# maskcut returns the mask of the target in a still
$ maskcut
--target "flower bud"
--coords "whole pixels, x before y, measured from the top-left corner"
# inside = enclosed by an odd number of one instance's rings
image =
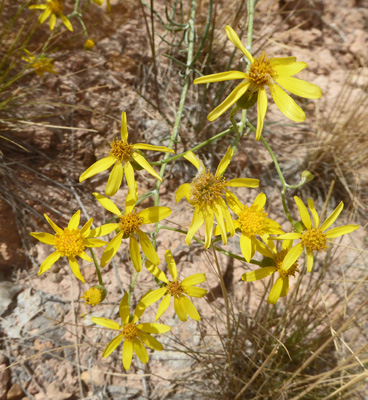
[[[89,304],[93,307],[101,302],[105,299],[107,292],[106,288],[104,286],[100,285],[94,285],[84,293],[84,296],[80,297],[85,299],[85,304]]]
[[[85,43],[84,46],[85,50],[91,50],[95,45],[94,41],[92,39],[88,39]]]

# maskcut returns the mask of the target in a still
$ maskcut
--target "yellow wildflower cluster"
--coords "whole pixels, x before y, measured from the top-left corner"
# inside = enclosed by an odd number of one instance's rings
[[[163,206],[139,207],[142,199],[138,197],[138,186],[135,177],[135,169],[145,170],[158,181],[156,191],[163,179],[163,170],[158,173],[147,159],[144,150],[168,153],[175,153],[170,147],[131,142],[128,138],[127,114],[122,111],[120,136],[110,142],[111,149],[107,154],[84,171],[79,178],[80,183],[111,168],[106,184],[105,195],[93,193],[95,200],[113,216],[108,223],[92,229],[92,218],[79,230],[80,210],[72,216],[66,228],[60,228],[45,213],[45,218],[56,234],[31,232],[32,236],[43,243],[53,246],[55,250],[42,262],[38,274],[43,274],[62,257],[67,257],[70,267],[76,278],[85,283],[76,256],[88,262],[94,261],[99,282],[84,292],[85,304],[95,307],[103,301],[107,293],[100,270],[108,265],[123,245],[128,249],[132,265],[137,273],[129,291],[125,292],[119,306],[120,324],[108,318],[92,318],[93,323],[117,331],[117,335],[106,347],[102,356],[107,357],[123,342],[123,365],[126,370],[130,368],[134,351],[142,363],[147,363],[149,358],[145,346],[157,351],[163,350],[163,346],[153,335],[170,331],[171,327],[155,322],[162,317],[173,299],[173,308],[180,321],[187,321],[189,317],[198,322],[201,316],[190,298],[204,298],[208,289],[196,286],[206,281],[206,276],[202,271],[179,279],[176,263],[170,249],[165,250],[165,259],[169,274],[158,267],[161,261],[156,250],[156,236],[162,227],[159,223],[172,215],[172,209]],[[214,173],[190,150],[174,157],[183,157],[193,165],[197,171],[191,182],[184,183],[176,190],[175,199],[178,204],[184,198],[194,212],[184,240],[189,247],[193,237],[207,249],[221,240],[224,246],[230,238],[238,235],[242,254],[245,262],[261,265],[261,268],[242,274],[242,280],[249,282],[262,279],[276,272],[278,276],[269,294],[268,302],[274,304],[289,292],[289,278],[302,270],[299,260],[304,248],[306,252],[307,273],[312,270],[314,254],[327,249],[332,239],[356,230],[358,225],[347,225],[328,230],[342,211],[343,203],[339,204],[329,217],[321,224],[313,201],[308,198],[308,206],[314,222],[300,197],[294,197],[302,221],[294,224],[294,233],[285,233],[277,222],[270,218],[265,210],[266,195],[260,192],[251,205],[243,204],[231,190],[235,188],[259,188],[259,179],[240,177],[226,180],[225,173],[233,158],[237,144],[229,147],[219,163]],[[322,94],[319,87],[292,77],[308,65],[293,58],[269,58],[264,53],[255,60],[242,44],[231,26],[225,26],[228,39],[247,57],[250,66],[248,72],[230,71],[197,78],[194,83],[217,82],[232,79],[244,79],[218,107],[207,116],[210,121],[215,120],[233,105],[240,108],[249,108],[257,103],[257,115],[256,140],[261,138],[267,105],[266,86],[281,111],[290,119],[299,122],[305,120],[305,114],[292,98],[277,85],[282,86],[293,94],[309,98],[319,98]],[[50,16],[50,29],[54,29],[56,18],[60,18],[66,27],[72,31],[70,21],[64,16],[61,0],[48,0],[46,5],[30,7],[45,10],[40,17],[41,24]],[[130,312],[131,292],[139,273],[147,273],[157,284],[141,297],[133,313]],[[36,72],[46,71],[53,72],[51,61],[44,60],[45,67],[39,65],[40,60],[28,53],[28,61]],[[154,323],[138,323],[146,309],[159,301]],[[115,196],[126,178],[127,193],[123,201],[114,202],[106,196]],[[85,253],[86,248],[96,248],[106,246],[98,263],[92,250],[92,258]],[[156,231],[152,236],[144,230],[151,224],[156,224]],[[204,225],[204,242],[198,233]],[[110,241],[98,239],[113,233]],[[261,262],[252,259],[257,254],[263,258]],[[302,184],[310,180],[304,172]],[[167,153],[162,163],[169,162],[170,158]],[[103,0],[94,0],[95,4],[102,5]],[[93,40],[84,45],[93,48]]]

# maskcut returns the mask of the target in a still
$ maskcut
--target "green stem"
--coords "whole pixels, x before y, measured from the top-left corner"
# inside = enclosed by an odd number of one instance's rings
[[[92,248],[90,248],[91,253],[93,261],[94,261],[95,266],[98,278],[99,284],[104,287],[104,285],[101,274],[98,262],[96,258]]]
[[[184,80],[184,84],[181,95],[179,105],[173,130],[168,147],[173,148],[174,144],[177,140],[181,119],[186,97],[189,84],[189,77],[191,72],[191,68],[189,67],[191,64],[193,56],[194,43],[195,35],[195,27],[194,29],[196,10],[196,0],[191,0],[191,11],[190,18],[188,24],[189,28],[187,53],[187,58],[186,65],[188,65],[185,71]],[[157,207],[159,204],[159,192],[162,182],[157,180],[155,195],[155,199],[154,203]],[[156,247],[156,237],[159,229],[159,225],[157,222],[155,231],[152,237],[153,246]],[[163,163],[161,167],[159,175],[162,179],[163,177],[168,163]],[[170,157],[168,152],[163,159],[166,160]]]
[[[136,272],[136,273],[129,288],[128,299],[128,307],[130,310],[131,295],[136,281],[139,274],[139,272]]]
[[[206,146],[216,140],[221,138],[225,136],[233,130],[233,127],[230,128],[216,135],[194,147],[178,155],[172,156],[173,157],[164,158],[163,160],[155,162],[151,162],[150,165],[157,166],[169,163],[170,162],[174,161],[183,157],[190,151],[194,152],[200,149],[201,148]]]

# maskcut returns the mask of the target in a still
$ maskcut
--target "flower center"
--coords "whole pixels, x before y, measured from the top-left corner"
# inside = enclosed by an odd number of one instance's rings
[[[276,73],[271,64],[269,58],[268,60],[267,55],[263,52],[254,62],[251,66],[250,70],[248,74],[251,81],[257,85],[262,87],[263,85],[272,83],[272,79],[276,74]]]
[[[56,242],[54,246],[61,255],[69,257],[72,256],[76,256],[83,252],[85,248],[84,242],[84,238],[81,234],[80,229],[73,229],[65,228],[63,232],[55,234]]]
[[[91,287],[91,288],[87,290],[81,298],[84,298],[85,300],[85,304],[88,304],[92,306],[93,307],[101,302],[103,298],[103,295],[102,290],[96,287]]]
[[[309,229],[305,231],[304,231],[302,235],[301,242],[306,249],[320,251],[325,250],[328,248],[326,235],[319,229]]]
[[[139,331],[135,324],[133,323],[128,323],[128,324],[124,326],[122,331],[121,333],[126,340],[132,341],[137,335],[137,334]]]
[[[129,235],[137,231],[143,223],[143,218],[138,215],[134,210],[132,213],[126,214],[120,216],[120,228],[122,232],[126,235]]]
[[[62,14],[63,8],[62,4],[60,0],[52,0],[48,5],[51,10],[52,13],[56,15],[58,15]]]
[[[297,261],[287,270],[283,270],[282,268],[282,264],[285,257],[288,252],[289,251],[283,249],[277,253],[275,260],[275,265],[277,269],[280,276],[282,277],[291,276],[295,276],[295,272],[300,272],[297,267],[298,267],[298,261]]]
[[[179,296],[184,293],[184,289],[183,288],[178,280],[177,280],[173,282],[169,282],[168,286],[167,287],[168,292],[173,296]]]
[[[243,233],[251,236],[258,235],[262,235],[268,232],[268,222],[267,218],[266,218],[268,214],[264,212],[264,208],[260,209],[254,204],[249,207],[248,208],[245,204],[243,209],[239,215],[240,228]]]
[[[113,157],[119,162],[128,161],[130,160],[131,154],[133,149],[133,145],[128,143],[128,142],[117,139],[115,139],[110,143],[111,149],[109,154]]]
[[[214,175],[208,171],[205,171],[198,177],[193,180],[191,184],[191,188],[190,195],[193,200],[197,202],[199,206],[208,206],[213,207],[220,197],[225,194],[226,182],[225,178]]]

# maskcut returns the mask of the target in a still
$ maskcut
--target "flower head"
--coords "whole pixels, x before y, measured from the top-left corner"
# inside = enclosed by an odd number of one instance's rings
[[[257,100],[257,120],[256,141],[261,137],[267,106],[267,97],[265,87],[269,88],[271,95],[277,106],[284,115],[295,122],[301,122],[305,120],[305,114],[302,110],[289,95],[280,88],[280,86],[292,93],[301,97],[313,99],[319,98],[323,95],[321,89],[317,86],[308,82],[291,77],[302,70],[308,65],[304,62],[297,62],[295,57],[275,58],[270,58],[264,53],[255,59],[243,45],[235,32],[228,24],[225,29],[228,38],[244,55],[248,60],[250,64],[249,72],[231,71],[205,76],[195,79],[194,84],[225,81],[235,79],[241,79],[244,81],[238,85],[224,101],[209,114],[207,118],[211,121],[215,120],[236,103],[241,108],[250,108]]]
[[[359,228],[359,225],[347,225],[334,228],[328,231],[327,230],[336,220],[342,211],[344,206],[342,201],[326,220],[320,226],[320,220],[317,212],[316,212],[313,200],[308,198],[308,206],[313,217],[314,224],[313,225],[307,209],[302,200],[298,197],[294,195],[294,199],[298,208],[302,223],[305,228],[302,232],[289,233],[279,236],[274,239],[283,240],[293,240],[300,239],[299,243],[293,247],[285,258],[282,265],[282,269],[287,271],[299,257],[305,247],[307,258],[307,272],[311,272],[313,265],[313,251],[319,252],[328,248],[328,243],[329,239],[333,239],[343,235],[354,231]]]
[[[30,6],[29,9],[39,9],[44,11],[39,17],[39,21],[42,25],[51,14],[50,21],[50,31],[54,30],[56,19],[60,18],[65,26],[68,30],[73,31],[72,25],[68,19],[63,13],[63,7],[62,0],[46,0],[47,4],[37,5]]]
[[[190,276],[180,281],[177,277],[177,270],[175,261],[170,250],[166,250],[165,257],[172,279],[173,280],[169,280],[166,274],[156,266],[147,260],[146,265],[147,269],[159,280],[163,282],[163,286],[161,288],[151,291],[145,295],[143,301],[146,307],[154,303],[163,297],[156,315],[155,320],[159,319],[169,306],[171,298],[174,298],[174,307],[177,315],[181,321],[186,321],[190,317],[195,320],[200,320],[200,317],[195,307],[191,301],[187,296],[202,298],[207,292],[207,290],[199,287],[193,286],[205,281],[206,277],[204,273],[198,273]]]
[[[85,281],[80,271],[76,258],[77,256],[86,261],[92,262],[92,260],[84,251],[86,247],[92,248],[104,246],[107,243],[97,238],[90,229],[93,221],[92,217],[80,230],[78,227],[80,220],[80,209],[72,216],[66,229],[63,229],[59,227],[44,213],[45,218],[55,232],[55,235],[43,232],[39,233],[33,232],[29,234],[41,242],[54,246],[54,248],[57,250],[47,257],[41,265],[38,274],[40,275],[47,271],[59,258],[65,256],[68,258],[69,264],[75,276],[84,283]]]
[[[111,7],[110,0],[106,0],[107,11],[110,12],[111,12]],[[103,0],[93,0],[94,3],[100,6],[102,6],[103,2]]]
[[[278,223],[268,217],[268,215],[264,210],[266,200],[266,196],[264,193],[260,193],[256,198],[251,206],[244,205],[234,196],[233,201],[229,205],[233,212],[238,216],[237,220],[233,221],[234,228],[241,232],[240,245],[242,253],[248,263],[255,254],[257,244],[260,243],[256,236],[260,237],[265,241],[267,241],[269,234],[279,234],[283,233]],[[214,234],[218,234],[217,228]]]
[[[230,146],[220,163],[215,174],[205,169],[203,163],[190,150],[184,157],[189,161],[197,168],[198,172],[196,176],[191,183],[182,184],[178,189],[174,197],[178,203],[183,197],[194,207],[194,212],[191,225],[186,236],[186,243],[190,245],[191,240],[195,233],[205,224],[205,249],[210,246],[214,221],[215,216],[224,245],[227,243],[227,231],[232,236],[235,231],[229,210],[223,197],[225,197],[228,203],[233,202],[234,195],[228,189],[228,187],[248,187],[255,188],[259,186],[259,179],[241,178],[232,179],[227,181],[223,176],[234,154]]]
[[[118,216],[120,222],[116,223],[105,224],[92,232],[97,236],[103,236],[115,230],[118,232],[112,240],[107,245],[101,259],[101,268],[105,267],[117,252],[123,239],[129,239],[129,248],[130,256],[136,271],[141,272],[142,262],[139,245],[140,244],[143,252],[146,256],[153,264],[158,265],[160,261],[157,254],[148,237],[141,229],[144,225],[158,222],[168,217],[171,213],[171,208],[159,206],[150,207],[138,212],[135,207],[136,200],[134,195],[129,192],[126,199],[126,203],[125,212],[122,213],[112,201],[97,193],[93,193],[98,202],[107,210]]]
[[[95,44],[93,40],[89,38],[89,40],[88,38],[84,44],[84,48],[87,50],[89,50],[93,49],[94,45],[95,47]]]
[[[121,320],[121,325],[114,321],[106,318],[92,318],[92,322],[104,327],[118,331],[120,331],[117,337],[110,341],[103,353],[102,357],[106,359],[118,346],[124,339],[123,347],[122,360],[125,370],[129,370],[133,355],[133,349],[142,363],[147,363],[149,359],[148,354],[144,346],[145,345],[157,351],[163,351],[163,345],[150,334],[160,334],[170,331],[172,327],[158,323],[143,323],[137,324],[145,310],[142,300],[138,303],[133,316],[130,316],[129,311],[128,295],[126,291],[121,301],[119,307],[119,312]]]
[[[53,69],[54,67],[52,63],[54,59],[43,56],[39,57],[35,57],[32,53],[25,49],[23,50],[27,53],[27,57],[22,57],[22,59],[30,64],[36,74],[42,77],[45,71],[46,72],[53,73],[53,74],[57,74],[57,72]]]
[[[97,305],[103,301],[105,299],[107,292],[105,287],[101,285],[94,285],[84,293],[84,294],[81,298],[85,298],[85,305],[88,304],[92,306],[93,308],[96,304]]]
[[[279,298],[287,295],[289,290],[289,276],[295,276],[295,272],[300,272],[298,269],[298,263],[296,259],[288,270],[282,270],[282,264],[284,259],[288,253],[292,245],[292,241],[288,240],[283,241],[281,250],[277,251],[272,241],[273,240],[267,240],[268,246],[263,243],[258,241],[256,244],[257,251],[266,257],[264,261],[267,266],[265,266],[257,270],[242,274],[242,280],[249,282],[262,279],[270,275],[275,272],[278,272],[279,276],[272,288],[269,295],[268,302],[272,304],[275,304]]]
[[[162,179],[155,171],[143,156],[139,150],[149,150],[174,153],[174,151],[164,146],[155,146],[148,144],[141,143],[133,144],[128,142],[128,137],[126,113],[123,111],[121,121],[121,139],[115,139],[110,143],[111,149],[110,153],[107,157],[103,158],[92,165],[80,176],[79,181],[81,182],[95,175],[108,169],[114,164],[114,166],[109,177],[105,191],[105,195],[113,196],[121,186],[124,171],[130,192],[135,194],[135,187],[134,170],[131,162],[135,162],[140,166],[156,178],[162,182]]]

